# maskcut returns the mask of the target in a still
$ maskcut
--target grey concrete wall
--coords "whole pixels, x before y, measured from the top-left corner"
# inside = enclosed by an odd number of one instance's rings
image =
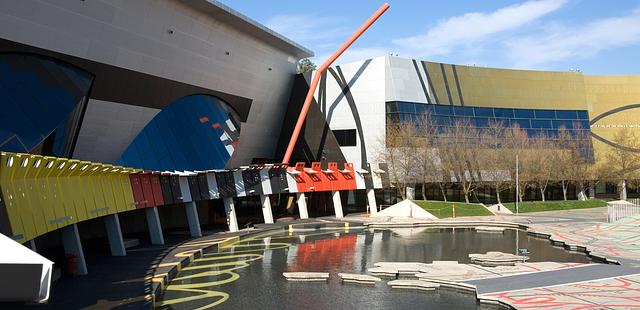
[[[278,48],[248,33],[240,31],[229,23],[216,20],[215,14],[196,8],[193,4],[212,5],[202,1],[154,0],[5,0],[0,2],[0,37],[12,41],[177,81],[252,99],[252,106],[247,123],[243,123],[239,147],[228,164],[232,166],[246,163],[254,157],[272,157],[297,63],[297,53]]]
[[[112,163],[116,161],[128,146],[144,127],[161,110],[118,103],[90,99],[87,106],[82,126],[81,126],[74,153],[74,158],[85,159],[89,159],[93,161],[105,163]]]

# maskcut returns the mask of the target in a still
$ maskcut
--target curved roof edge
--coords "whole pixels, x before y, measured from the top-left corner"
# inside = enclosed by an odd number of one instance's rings
[[[200,11],[208,14],[217,20],[227,24],[238,30],[292,54],[300,58],[314,57],[314,53],[310,50],[263,25],[222,3],[216,0],[200,0],[196,1],[186,0],[182,0],[183,3]]]

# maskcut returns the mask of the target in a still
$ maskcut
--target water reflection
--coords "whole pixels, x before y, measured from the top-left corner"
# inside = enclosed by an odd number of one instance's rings
[[[547,240],[530,237],[525,233],[519,233],[514,230],[507,230],[502,234],[480,233],[467,229],[447,229],[403,228],[396,229],[349,231],[323,231],[308,233],[278,233],[243,242],[219,253],[209,253],[208,258],[225,257],[224,266],[244,266],[233,270],[237,277],[235,281],[215,284],[214,279],[201,279],[189,278],[189,270],[183,270],[178,277],[182,282],[173,281],[169,288],[179,285],[211,282],[207,289],[229,297],[218,307],[232,309],[258,308],[263,309],[298,309],[302,308],[321,309],[365,308],[421,308],[476,309],[477,305],[474,296],[445,290],[430,293],[393,291],[383,282],[374,286],[342,285],[334,275],[327,283],[291,283],[284,280],[282,271],[317,271],[335,273],[341,272],[364,273],[378,261],[429,262],[443,260],[469,261],[468,254],[495,251],[513,253],[519,247],[527,247],[530,251],[531,261],[588,262],[586,256],[551,246]],[[193,296],[193,292],[169,290],[165,296],[166,305],[176,309],[190,309],[207,305],[201,298],[197,303],[187,300]],[[210,271],[219,273],[227,267],[212,266]],[[207,268],[204,262],[197,261],[191,266]],[[248,262],[245,255],[250,255],[258,260]],[[170,300],[183,300],[172,304]]]

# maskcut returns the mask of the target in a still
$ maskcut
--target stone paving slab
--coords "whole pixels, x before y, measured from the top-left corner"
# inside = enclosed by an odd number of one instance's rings
[[[482,299],[495,300],[512,306],[519,309],[533,308],[538,309],[640,309],[640,275],[628,275],[578,283],[574,283],[563,285],[513,291],[509,291],[478,295]]]
[[[317,281],[327,281],[329,278],[329,273],[319,272],[284,272],[283,275],[288,281],[300,281],[304,282]]]
[[[434,291],[441,285],[439,284],[425,281],[417,280],[393,280],[386,283],[393,288],[400,289],[422,290],[427,291]]]

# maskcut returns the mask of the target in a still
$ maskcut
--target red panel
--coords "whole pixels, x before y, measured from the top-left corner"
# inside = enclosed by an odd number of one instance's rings
[[[140,180],[144,197],[144,203],[145,201],[144,207],[148,207],[155,206],[154,203],[153,192],[150,181],[150,173],[146,172],[141,174],[140,175]]]
[[[164,205],[163,196],[160,181],[160,173],[158,172],[153,172],[150,176],[150,180],[154,201],[154,205],[159,206]]]
[[[357,187],[355,177],[355,170],[353,164],[354,163],[344,163],[344,172],[341,172],[343,178],[345,179],[346,183],[346,189],[348,190],[357,189]]]
[[[339,174],[340,174],[337,163],[335,162],[331,162],[329,163],[328,164],[328,171],[324,172],[325,177],[328,181],[330,189],[331,190],[341,190],[343,189],[341,185],[340,178],[341,178]]]
[[[313,162],[311,168],[306,168],[305,173],[311,181],[312,188],[309,189],[312,191],[324,191],[330,188],[330,186],[321,170],[321,166],[319,162]],[[327,189],[324,189],[326,185]]]
[[[147,206],[144,203],[144,196],[139,173],[129,174],[132,190],[134,196],[135,204],[136,208],[143,208]]]
[[[308,192],[313,191],[312,186],[313,188],[313,181],[309,178],[308,174],[304,172],[304,168],[305,164],[304,162],[298,162],[292,170],[296,174],[293,174],[297,184],[298,192]]]

